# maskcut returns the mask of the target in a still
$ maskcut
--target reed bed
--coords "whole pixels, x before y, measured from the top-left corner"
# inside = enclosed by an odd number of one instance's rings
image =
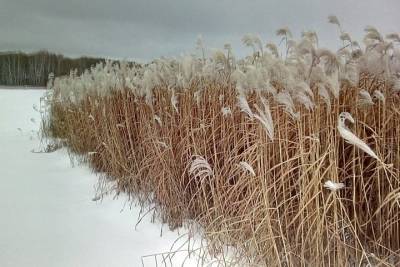
[[[44,135],[63,139],[73,153],[84,156],[94,171],[101,173],[100,183],[105,185],[108,180],[115,181],[115,192],[125,192],[145,206],[154,206],[158,217],[172,228],[180,227],[190,220],[201,226],[210,252],[218,255],[227,246],[234,247],[250,266],[400,266],[400,107],[396,44],[383,39],[379,33],[367,28],[365,50],[356,47],[355,42],[345,36],[339,22],[330,16],[330,22],[339,27],[344,45],[337,53],[319,49],[309,31],[298,41],[292,40],[287,28],[276,32],[286,43],[282,57],[272,44],[267,45],[271,52],[264,51],[257,37],[247,36],[242,40],[255,52],[243,60],[235,60],[228,44],[225,52],[218,51],[210,58],[205,58],[203,45],[199,42],[200,56],[185,57],[180,60],[159,60],[141,69],[132,69],[121,63],[99,65],[81,76],[60,77],[50,84],[52,89],[48,98],[48,115],[43,124]]]

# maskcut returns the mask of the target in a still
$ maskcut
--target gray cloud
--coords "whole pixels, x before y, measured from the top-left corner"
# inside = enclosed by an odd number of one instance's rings
[[[346,30],[359,40],[362,36],[362,30],[367,25],[374,25],[383,32],[399,32],[400,18],[397,13],[400,8],[400,2],[396,0],[340,0],[336,1],[306,0],[302,1],[276,0],[251,0],[245,1],[223,0],[142,0],[67,0],[0,0],[0,51],[9,50],[33,51],[43,49],[62,53],[73,56],[87,55],[146,60],[162,56],[173,56],[193,50],[197,35],[201,33],[208,47],[222,47],[225,42],[231,42],[240,56],[247,51],[239,42],[244,33],[258,33],[264,41],[276,41],[274,33],[278,27],[287,26],[298,36],[302,30],[317,30],[323,47],[336,47],[339,43],[335,27],[327,23],[327,16],[332,13],[338,16]]]

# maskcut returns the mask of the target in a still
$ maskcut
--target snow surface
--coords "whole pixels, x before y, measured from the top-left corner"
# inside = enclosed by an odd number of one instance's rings
[[[129,208],[125,196],[114,199],[109,196],[98,202],[93,201],[97,177],[87,167],[79,165],[72,166],[65,148],[52,153],[31,153],[43,148],[37,135],[40,122],[40,113],[33,109],[33,105],[39,106],[40,98],[45,91],[36,89],[28,90],[2,89],[0,93],[0,266],[116,266],[160,266],[197,266],[198,258],[192,256],[185,261],[188,254],[187,250],[176,254],[172,259],[162,262],[162,257],[143,256],[167,252],[178,249],[186,240],[183,229],[180,233],[170,231],[167,226],[150,222],[149,215],[134,229],[141,209],[135,207]],[[177,245],[173,243],[181,236]]]

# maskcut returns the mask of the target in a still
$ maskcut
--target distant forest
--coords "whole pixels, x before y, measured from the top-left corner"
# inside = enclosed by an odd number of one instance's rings
[[[83,71],[100,62],[105,62],[105,58],[99,58],[83,57],[74,59],[66,57],[62,55],[50,53],[46,51],[40,51],[40,52],[29,54],[21,52],[6,52],[0,53],[0,85],[17,86],[25,85],[36,86],[46,86],[49,74],[52,73],[56,76],[68,75],[72,69],[76,69],[80,75]]]

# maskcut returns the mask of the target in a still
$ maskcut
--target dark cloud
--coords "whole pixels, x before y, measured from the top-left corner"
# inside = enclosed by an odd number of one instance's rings
[[[201,33],[207,45],[213,47],[222,47],[225,42],[231,42],[240,55],[246,50],[239,41],[245,33],[258,33],[264,41],[276,41],[274,33],[278,27],[287,26],[298,36],[302,30],[317,30],[323,46],[333,47],[338,44],[336,31],[333,25],[327,24],[327,16],[332,13],[338,16],[346,30],[357,38],[361,38],[364,26],[373,25],[384,32],[399,32],[400,18],[397,13],[400,8],[400,2],[396,0],[363,0],[340,0],[336,1],[306,0],[302,1],[276,0],[253,0],[245,1],[223,0],[145,0],[141,1],[130,0],[0,0],[0,51],[9,50],[33,51],[43,49],[64,53],[71,56],[88,55],[146,60],[164,55],[172,56],[191,51],[198,35]]]

